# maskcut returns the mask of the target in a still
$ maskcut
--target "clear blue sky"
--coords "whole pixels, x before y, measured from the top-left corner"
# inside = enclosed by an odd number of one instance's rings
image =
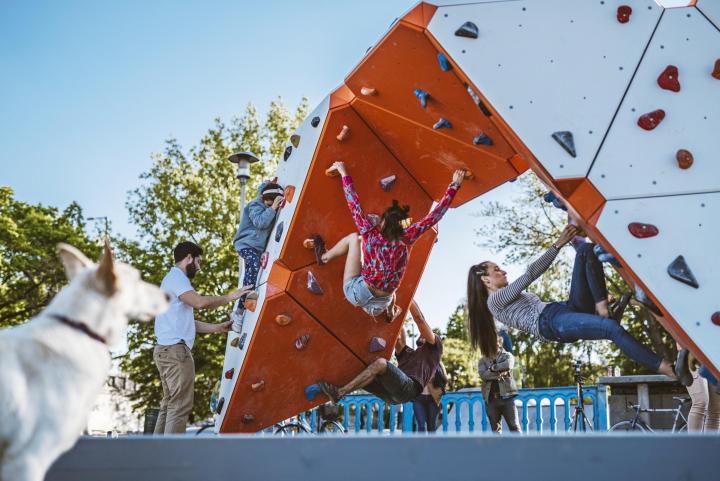
[[[72,200],[80,202],[87,216],[109,216],[116,230],[131,235],[124,204],[127,192],[138,184],[138,175],[150,167],[150,153],[162,151],[164,139],[175,136],[185,148],[194,145],[216,117],[231,118],[252,102],[263,112],[273,98],[280,96],[291,107],[306,95],[313,106],[336,87],[396,18],[416,3],[412,0],[318,1],[125,1],[119,2],[2,0],[0,10],[0,185],[10,185],[22,201],[65,207]],[[432,325],[442,326],[464,294],[467,266],[490,255],[475,246],[474,229],[479,223],[472,215],[479,205],[475,203],[450,213],[441,226],[441,235],[417,295]],[[512,187],[491,194],[492,198],[508,199]]]

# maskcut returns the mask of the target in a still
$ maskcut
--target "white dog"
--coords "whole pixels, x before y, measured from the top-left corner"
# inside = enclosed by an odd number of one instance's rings
[[[71,245],[59,244],[58,252],[70,282],[37,317],[26,324],[0,332],[0,481],[42,481],[51,464],[64,452],[71,448],[85,427],[90,410],[106,379],[111,363],[109,348],[120,340],[126,329],[129,318],[147,321],[167,309],[168,303],[165,293],[158,287],[141,280],[139,272],[131,266],[114,261],[110,246],[106,242],[104,255],[97,266]]]

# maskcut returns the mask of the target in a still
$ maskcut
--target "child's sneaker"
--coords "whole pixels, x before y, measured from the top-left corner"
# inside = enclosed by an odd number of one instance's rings
[[[303,247],[307,249],[313,249],[315,254],[317,264],[320,265],[324,264],[322,257],[326,250],[324,241],[321,236],[316,234],[310,238],[303,240]]]

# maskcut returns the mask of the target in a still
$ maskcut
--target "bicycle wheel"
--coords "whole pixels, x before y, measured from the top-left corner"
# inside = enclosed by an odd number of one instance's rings
[[[319,434],[324,433],[343,433],[343,434],[347,432],[341,423],[334,421],[324,420],[321,425],[320,429]]]
[[[619,432],[626,431],[645,432],[646,430],[641,424],[637,423],[633,424],[633,421],[626,420],[617,423],[610,428],[609,431],[615,431]]]
[[[310,432],[302,423],[296,422],[292,422],[280,425],[276,428],[275,433],[276,434],[291,436],[295,436],[309,433]]]

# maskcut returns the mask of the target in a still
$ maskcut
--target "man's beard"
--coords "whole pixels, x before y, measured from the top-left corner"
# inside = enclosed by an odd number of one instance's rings
[[[199,270],[196,266],[194,262],[192,263],[187,265],[186,268],[186,274],[189,279],[193,279],[196,274]]]

